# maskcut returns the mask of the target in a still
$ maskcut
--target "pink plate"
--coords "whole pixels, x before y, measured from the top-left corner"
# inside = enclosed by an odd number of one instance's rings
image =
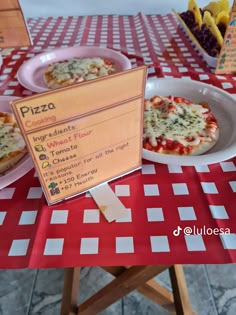
[[[23,176],[33,168],[33,162],[29,154],[26,154],[14,167],[7,171],[4,175],[0,175],[0,189],[2,189],[7,186],[14,182]],[[11,110],[9,103],[11,101],[18,99],[17,97],[4,96],[0,96],[0,111],[3,112],[10,112]]]
[[[116,65],[118,71],[121,71],[131,69],[131,63],[128,58],[119,52],[106,48],[97,47],[91,46],[79,46],[77,47],[62,48],[49,51],[39,54],[25,62],[23,64],[19,69],[17,74],[17,78],[21,85],[30,90],[34,92],[43,92],[49,90],[44,81],[43,74],[44,70],[47,65],[52,63],[69,59],[75,57],[79,58],[83,58],[100,57],[108,59]]]

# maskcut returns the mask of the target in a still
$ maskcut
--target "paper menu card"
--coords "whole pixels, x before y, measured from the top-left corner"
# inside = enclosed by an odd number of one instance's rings
[[[143,128],[143,105],[146,77],[146,67],[142,66],[106,77],[39,94],[12,102],[12,108],[20,127],[35,165],[44,192],[49,205],[74,196],[102,183],[128,173],[141,167],[142,134]]]
[[[31,46],[31,40],[23,14],[18,0],[1,0],[0,3],[0,48],[8,48],[20,46]]]
[[[229,22],[226,31],[224,38],[224,42],[219,55],[215,72],[217,74],[219,74],[236,73],[236,1],[234,1],[232,8]]]

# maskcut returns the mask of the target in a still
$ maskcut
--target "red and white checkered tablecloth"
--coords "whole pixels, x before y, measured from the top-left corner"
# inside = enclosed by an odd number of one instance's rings
[[[109,184],[128,210],[128,216],[109,224],[100,213],[95,203],[88,193],[65,202],[48,207],[36,174],[33,169],[21,179],[0,191],[0,268],[91,266],[193,263],[225,263],[236,262],[236,158],[208,166],[185,167],[164,165],[143,160],[142,169]],[[33,94],[18,83],[16,76],[19,66],[26,60],[47,49],[79,45],[96,45],[112,48],[120,51],[130,59],[134,67],[143,64],[151,64],[148,76],[175,77],[193,79],[212,84],[236,95],[236,76],[216,76],[208,67],[191,45],[177,25],[175,17],[171,14],[164,16],[157,15],[149,16],[139,14],[135,16],[104,16],[47,18],[29,19],[28,24],[34,43],[33,47],[21,47],[12,51],[10,55],[4,58],[4,64],[0,73],[0,95],[27,96]],[[179,237],[172,233],[179,227]],[[228,233],[219,235],[216,228]]]

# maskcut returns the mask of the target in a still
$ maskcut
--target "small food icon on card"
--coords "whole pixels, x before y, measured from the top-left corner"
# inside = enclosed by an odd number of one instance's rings
[[[39,152],[46,151],[46,149],[41,145],[35,145],[34,147],[35,151]]]
[[[60,193],[60,189],[56,186],[58,186],[58,184],[54,182],[51,182],[48,186],[49,189],[50,187],[50,193],[52,196],[56,194],[59,194]]]
[[[51,166],[49,162],[48,161],[44,161],[42,164],[42,168],[44,169]]]
[[[44,154],[40,154],[39,157],[40,160],[48,160],[48,156]]]

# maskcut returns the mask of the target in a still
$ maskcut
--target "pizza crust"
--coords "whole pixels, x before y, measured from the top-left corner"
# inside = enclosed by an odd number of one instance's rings
[[[18,127],[15,118],[13,114],[8,112],[0,112],[0,154],[1,152],[0,159],[0,173],[1,175],[13,167],[23,158],[27,151],[26,145]]]
[[[184,156],[188,155],[189,156],[194,156],[201,155],[211,150],[216,144],[219,138],[219,130],[218,128],[215,134],[215,140],[213,140],[210,142],[208,142],[202,143],[194,148],[194,146],[189,154],[181,154]],[[164,150],[164,149],[160,151],[156,151],[159,153],[173,155],[181,155],[176,152],[169,150]]]
[[[196,156],[194,155],[200,155],[205,153],[212,149],[216,144],[218,142],[219,138],[219,128],[218,128],[215,133],[215,135],[214,133],[215,139],[210,142],[201,143],[201,145],[193,149],[193,150],[190,155]]]
[[[25,150],[19,151],[14,152],[13,154],[8,156],[7,158],[1,159],[0,160],[0,173],[1,175],[8,171],[9,170],[13,167],[24,157],[27,152],[26,148]]]

